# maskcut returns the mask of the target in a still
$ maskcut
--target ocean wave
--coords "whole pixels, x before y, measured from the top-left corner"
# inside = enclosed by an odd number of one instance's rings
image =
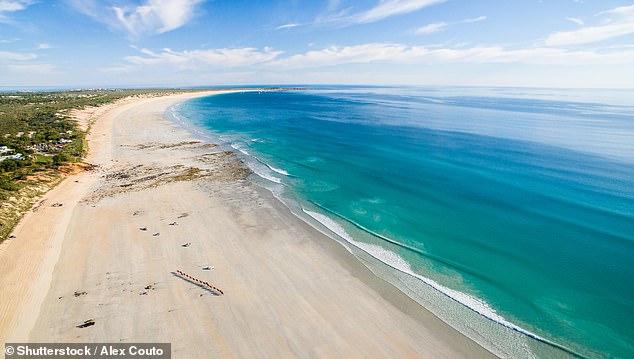
[[[282,180],[279,178],[270,175],[258,170],[258,169],[252,166],[250,166],[252,171],[258,176],[265,179],[275,183],[282,184]]]
[[[179,112],[178,112],[180,108],[180,103],[170,107],[165,111],[164,116],[166,118],[181,125],[181,126],[185,127],[189,129],[189,122],[187,122],[185,118],[181,117]]]
[[[213,143],[217,143],[216,142],[209,132],[203,130],[193,124],[189,118],[183,115],[179,112],[181,108],[182,103],[177,103],[167,109],[164,113],[164,118],[169,121],[176,124],[185,130],[192,134],[198,139]]]
[[[247,155],[249,155],[255,159],[255,160],[264,165],[270,170],[279,174],[286,176],[290,176],[290,174],[286,171],[282,169],[274,167],[265,161],[258,157],[254,155],[251,155],[245,151],[239,148],[236,148],[240,151]]]
[[[383,247],[357,241],[352,238],[345,230],[342,226],[327,216],[320,213],[308,210],[302,207],[302,211],[323,225],[336,235],[343,239],[348,243],[361,250],[389,267],[415,278],[426,284],[438,292],[481,316],[509,329],[546,344],[561,350],[576,357],[585,358],[583,355],[563,345],[542,337],[507,320],[496,312],[490,305],[483,300],[468,294],[446,287],[431,279],[414,272],[407,261],[397,254]],[[373,232],[362,226],[335,213],[332,214],[339,217],[371,235],[380,239],[410,250],[416,250],[406,245]],[[322,208],[323,209],[330,212],[328,209]]]
[[[253,156],[256,160],[264,165],[272,171],[285,176],[290,176],[290,174],[286,171],[282,169],[278,168],[272,166],[266,162],[262,160],[258,157],[257,156]]]
[[[244,155],[251,156],[251,155],[248,151],[243,149],[240,145],[236,143],[233,143],[229,145],[234,149],[244,154]]]
[[[268,164],[265,165],[271,170],[275,172],[286,176],[290,176],[290,174],[286,171],[285,170],[274,167]]]
[[[365,243],[354,240],[345,230],[343,227],[327,216],[319,213],[302,208],[302,211],[340,237],[357,248],[362,250],[383,263],[393,268],[416,278],[420,280],[442,294],[475,312],[503,326],[528,336],[534,339],[559,347],[556,343],[552,343],[541,337],[506,320],[500,315],[484,301],[468,294],[446,287],[431,279],[423,276],[414,272],[409,264],[399,255],[380,246]],[[393,243],[396,241],[389,241]]]
[[[235,142],[230,144],[231,147],[268,168],[269,170],[282,175],[289,176],[289,173],[281,169],[273,167],[258,157],[250,153],[242,147],[241,143]],[[272,175],[266,173],[260,168],[253,163],[249,164],[247,161],[247,164],[252,171],[258,176],[265,179],[278,184],[283,184],[281,179]]]

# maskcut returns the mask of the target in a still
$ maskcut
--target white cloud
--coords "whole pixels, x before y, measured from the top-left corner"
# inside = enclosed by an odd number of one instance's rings
[[[22,75],[23,74],[49,74],[53,72],[55,68],[55,66],[51,64],[32,62],[39,57],[34,53],[24,53],[14,52],[0,51],[0,69],[6,69],[14,73]]]
[[[185,25],[194,17],[197,5],[205,0],[146,0],[140,5],[118,1],[109,0],[104,3],[93,0],[66,0],[68,4],[80,12],[92,17],[98,21],[106,24],[113,28],[125,31],[136,38],[140,36],[165,33],[179,28]]]
[[[348,64],[377,63],[400,64],[418,64],[422,65],[456,63],[517,63],[547,65],[578,65],[601,64],[625,64],[634,63],[634,49],[628,48],[614,49],[608,52],[584,51],[572,51],[564,49],[548,48],[543,47],[519,49],[510,49],[494,46],[480,46],[464,48],[437,48],[399,44],[371,43],[359,45],[339,47],[330,47],[320,50],[316,50],[270,61],[267,65],[293,69],[334,66]]]
[[[107,11],[105,11],[107,7],[99,4],[96,0],[65,0],[66,3],[77,11],[89,16],[93,17],[98,20],[105,21],[104,16]]]
[[[354,64],[417,65],[459,64],[495,64],[506,63],[540,65],[599,65],[634,64],[634,47],[616,47],[600,51],[594,50],[573,50],[547,47],[537,47],[513,49],[497,46],[459,46],[453,47],[431,46],[415,46],[396,43],[368,43],[349,46],[334,46],[292,55],[283,56],[283,52],[266,47],[263,49],[245,48],[198,49],[192,50],[176,51],[167,48],[159,51],[133,47],[141,54],[123,58],[125,62],[116,66],[101,69],[106,72],[130,73],[139,71],[150,66],[157,66],[175,70],[209,71],[216,69],[249,69],[255,71],[265,70],[281,72],[291,70],[332,67]]]
[[[460,23],[475,23],[483,21],[487,19],[487,16],[478,16],[480,17],[466,19],[459,22]]]
[[[12,72],[28,74],[30,75],[37,74],[50,74],[54,72],[56,68],[53,64],[39,63],[22,63],[20,64],[12,64],[7,66]]]
[[[276,30],[279,30],[292,28],[296,27],[301,26],[301,24],[293,23],[288,23],[290,24],[286,24],[276,27]]]
[[[352,12],[352,8],[346,8],[342,10],[336,10],[339,6],[339,1],[330,2],[325,16],[320,16],[315,20],[314,24],[335,24],[343,26],[376,22],[392,16],[401,15],[417,11],[429,6],[447,1],[445,0],[380,0],[378,4],[371,8],[360,12]]]
[[[203,49],[179,51],[175,51],[168,48],[164,49],[160,52],[156,52],[146,49],[138,49],[144,55],[129,56],[125,58],[128,63],[134,65],[169,65],[181,69],[195,69],[209,67],[223,68],[251,66],[256,64],[270,61],[279,56],[282,52],[266,47],[262,50],[254,48],[232,48],[210,49]]]
[[[273,62],[268,64],[288,68],[305,68],[331,66],[353,63],[366,63],[386,61],[402,61],[415,55],[419,48],[410,47],[400,44],[392,44],[370,43],[366,44],[340,47],[334,46],[319,50],[309,51],[305,53],[293,55]]]
[[[33,3],[33,0],[0,0],[0,22],[4,22],[8,21],[6,14],[26,9],[30,5]]]
[[[567,17],[566,20],[568,20],[578,25],[584,25],[584,21],[582,19],[571,17]]]
[[[121,7],[115,6],[112,8],[115,12],[117,19],[124,27],[129,32],[134,35],[138,35],[146,33],[164,33],[178,28],[186,24],[193,16],[195,6],[202,0],[148,0],[144,5],[133,7]]]
[[[449,24],[445,22],[440,22],[436,23],[432,23],[421,27],[416,30],[417,35],[418,34],[429,34],[441,31],[445,29]]]
[[[634,5],[630,5],[628,6],[623,6],[608,10],[599,13],[599,15],[608,14],[630,15],[634,15]]]
[[[598,15],[603,16],[607,15],[609,16],[602,25],[592,26],[587,26],[577,30],[572,31],[556,32],[551,34],[546,38],[545,43],[548,46],[578,45],[598,42],[630,34],[634,33],[634,5],[629,6],[619,7],[599,13]],[[613,19],[611,15],[617,15]]]
[[[474,18],[470,18],[454,22],[449,23],[445,22],[441,22],[433,23],[423,26],[419,28],[414,32],[417,34],[429,34],[445,30],[447,27],[459,24],[471,23],[475,23],[483,21],[487,19],[486,15]]]
[[[32,60],[37,58],[37,55],[32,53],[20,53],[12,52],[0,51],[0,61],[4,60],[15,61],[25,61]]]
[[[444,2],[446,0],[382,0],[378,5],[366,11],[353,16],[354,21],[358,23],[369,23],[378,21],[395,15],[399,15],[413,12],[438,3]]]
[[[30,3],[30,1],[20,0],[4,0],[0,1],[0,13],[3,12],[14,12],[16,11],[25,9]]]
[[[53,46],[47,43],[41,43],[37,45],[37,50],[43,50],[55,48]]]
[[[629,34],[634,32],[634,22],[630,23],[615,23],[603,26],[587,27],[575,31],[563,32],[557,32],[549,35],[545,42],[549,46],[576,45],[597,42]]]

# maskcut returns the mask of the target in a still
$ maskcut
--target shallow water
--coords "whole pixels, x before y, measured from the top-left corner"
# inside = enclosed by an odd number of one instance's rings
[[[634,91],[566,91],[533,89],[419,88],[373,88],[333,87],[306,91],[233,93],[191,100],[177,107],[178,115],[240,152],[252,169],[287,201],[295,204],[308,219],[320,222],[347,243],[387,264],[387,271],[402,271],[450,302],[421,299],[435,313],[460,330],[480,320],[494,324],[477,324],[477,340],[502,355],[541,356],[578,354],[591,357],[634,357],[634,327],[628,319],[634,317],[634,108],[628,99],[634,99]],[[497,331],[511,330],[527,343],[517,350],[517,343],[503,344]],[[465,308],[476,315],[472,318],[459,313]],[[544,341],[566,350],[544,348]],[[405,291],[420,292],[410,285]]]

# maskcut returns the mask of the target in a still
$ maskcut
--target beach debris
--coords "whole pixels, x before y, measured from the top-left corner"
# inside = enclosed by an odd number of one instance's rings
[[[136,210],[138,211],[134,211],[132,214],[132,216],[137,216],[143,212]]]
[[[95,325],[95,321],[92,319],[90,319],[85,321],[81,324],[76,326],[78,328],[84,328]]]
[[[13,239],[17,237],[15,235],[11,235],[10,234],[9,239]]]
[[[174,226],[179,224],[175,221],[168,224],[171,226]]]
[[[57,202],[53,204],[52,203],[52,207],[59,207],[63,206],[63,204],[58,202]]]
[[[157,232],[152,235],[155,237],[161,235],[159,234],[161,233]]]
[[[143,231],[147,231],[147,227],[140,227],[139,230]]]
[[[183,247],[189,247],[191,244],[191,242],[189,242],[184,244],[180,245]]]
[[[156,290],[155,283],[151,284],[150,284],[144,287],[144,291],[143,291],[138,295],[149,295],[149,291],[151,291]]]
[[[224,295],[224,292],[220,289],[214,286],[207,282],[191,276],[179,270],[178,270],[174,273],[176,273],[180,276],[189,280],[201,286],[212,290],[220,294],[220,295]]]
[[[207,266],[202,268],[204,270],[211,270],[215,268],[214,266]]]
[[[42,206],[47,199],[45,198],[41,200],[37,205],[33,207],[32,211],[35,212]]]
[[[74,294],[75,297],[84,296],[82,295],[87,295],[87,292],[83,291],[79,292],[81,291],[75,291]]]
[[[178,219],[187,217],[188,215],[189,217],[189,213],[183,213],[181,214],[177,217]]]

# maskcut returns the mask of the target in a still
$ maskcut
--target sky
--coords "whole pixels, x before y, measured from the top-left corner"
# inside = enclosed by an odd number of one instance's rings
[[[0,0],[0,87],[111,87],[303,84],[437,85],[532,87],[634,88],[634,1],[598,0],[290,0],[282,1],[244,0]]]

